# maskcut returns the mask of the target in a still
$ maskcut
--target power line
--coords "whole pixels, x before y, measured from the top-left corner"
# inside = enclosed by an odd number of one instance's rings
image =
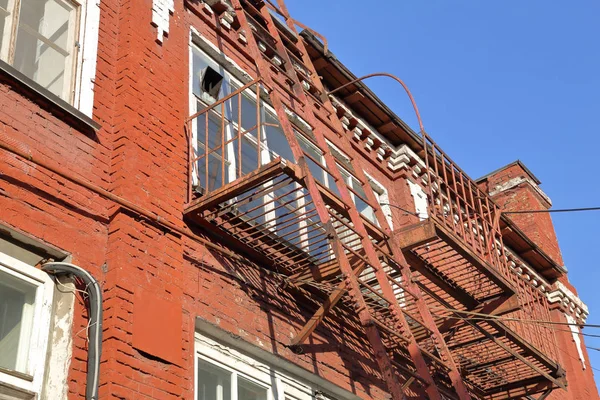
[[[567,356],[574,360],[581,362],[581,360],[580,359],[573,356],[565,350],[559,347],[558,346],[558,350],[562,352]],[[596,371],[600,372],[600,369],[596,368],[591,365],[591,360],[589,360],[591,369],[595,371]]]
[[[436,313],[433,314],[443,317],[452,319],[456,319],[468,321],[478,320],[485,321],[497,320],[500,318],[489,314],[489,318],[485,318],[481,317],[471,318],[456,316],[456,317],[440,315]],[[542,325],[541,327],[546,329],[550,329],[555,332],[557,331],[569,333],[573,334],[574,333],[580,334],[586,336],[596,337],[600,337],[600,335],[596,335],[586,334],[582,332],[574,332],[570,330],[563,330],[552,327],[551,328]],[[574,357],[564,350],[557,346],[556,348],[561,351],[566,355],[575,360],[580,361],[582,360]],[[512,318],[508,320],[517,321],[538,323],[540,322],[533,322],[537,320],[527,320],[516,318]],[[585,348],[592,350],[599,351],[600,353],[600,348],[593,347],[585,345]],[[591,365],[591,360],[589,360],[590,365],[591,369],[600,372],[600,369],[596,368]],[[445,309],[453,312],[466,312],[462,311],[450,309]],[[549,321],[541,321],[547,323],[552,323]],[[577,324],[569,324],[574,325],[580,326]],[[430,307],[433,308],[440,308],[438,307]],[[507,320],[506,317],[502,319]],[[480,314],[479,312],[474,314]],[[486,315],[485,313],[480,315]]]
[[[596,207],[571,208],[563,209],[536,210],[524,210],[506,211],[502,211],[501,214],[522,214],[545,213],[561,213],[572,212],[595,211],[600,211],[600,206]],[[425,215],[411,211],[394,204],[388,203],[380,203],[380,205],[385,206],[389,206],[400,210],[406,213],[406,214],[416,216],[420,218],[427,218],[426,213]]]
[[[560,322],[540,320],[530,320],[518,318],[497,316],[489,314],[486,314],[469,311],[452,309],[443,307],[429,307],[432,309],[436,309],[450,312],[455,313],[471,315],[475,316],[475,318],[470,318],[474,320],[482,319],[506,321],[510,321],[532,323],[551,325],[560,325],[595,328],[600,328],[600,325],[594,324],[583,324],[564,322]],[[450,318],[455,318],[453,317],[447,317]]]
[[[507,211],[503,211],[502,214],[519,214],[542,213],[558,213],[571,212],[594,211],[600,211],[600,207],[586,207],[584,208],[578,208],[560,209],[538,210],[529,210]]]
[[[422,216],[422,214],[414,212],[411,211],[394,204],[388,203],[380,203],[381,206],[389,206],[400,210],[404,212],[408,215],[412,215],[421,218],[427,218],[427,215]]]

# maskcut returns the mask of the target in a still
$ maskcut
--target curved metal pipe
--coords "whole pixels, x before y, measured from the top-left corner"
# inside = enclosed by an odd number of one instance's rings
[[[410,91],[405,83],[401,79],[394,75],[389,73],[381,72],[377,72],[360,77],[355,79],[328,92],[327,95],[330,95],[348,86],[356,83],[365,79],[378,76],[388,77],[393,79],[397,81],[403,87],[409,98],[411,102],[417,118],[419,126],[421,132],[425,131],[417,105]]]
[[[87,368],[86,389],[86,400],[98,400],[98,395],[100,364],[102,340],[102,292],[97,280],[88,272],[82,268],[73,264],[62,262],[49,262],[42,265],[41,269],[49,273],[56,274],[72,274],[82,279],[86,286],[86,290],[89,296],[89,330],[88,332],[90,345],[88,352]]]

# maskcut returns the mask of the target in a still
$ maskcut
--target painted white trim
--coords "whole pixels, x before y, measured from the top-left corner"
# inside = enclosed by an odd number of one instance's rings
[[[552,202],[548,195],[544,193],[540,187],[530,178],[526,177],[519,177],[521,176],[510,179],[506,182],[502,184],[497,185],[492,189],[491,189],[489,194],[492,198],[499,193],[506,191],[518,186],[522,183],[526,183],[530,185],[539,196],[547,203],[549,207],[552,205]]]
[[[312,400],[316,390],[309,385],[265,363],[240,352],[235,349],[214,340],[197,332],[195,336],[195,391],[197,391],[198,369],[197,360],[201,359],[222,369],[231,372],[231,386],[232,399],[236,400],[237,380],[241,377],[267,390],[267,400],[281,400],[285,399],[306,400]]]
[[[569,325],[572,335],[574,341],[576,346],[579,358],[581,361],[583,370],[586,370],[585,359],[582,348],[582,343],[579,333],[580,335],[579,327],[575,325],[577,321],[571,315],[565,314],[567,321],[570,325]]]
[[[322,393],[333,399],[361,400],[358,396],[332,383],[319,375],[314,374],[299,366],[288,361],[282,357],[253,344],[198,317],[195,322],[196,332],[196,337],[200,336],[217,344],[217,348],[221,353],[239,355],[246,359],[250,364],[275,371],[275,376],[279,378],[290,387],[295,387],[299,392],[290,389],[289,394],[298,399],[302,399],[301,393],[305,393],[308,386],[315,393]],[[277,400],[284,400],[283,397]]]
[[[586,304],[574,293],[560,281],[556,281],[552,286],[550,291],[547,294],[549,303],[560,303],[561,308],[584,323],[589,315],[589,310]]]
[[[378,198],[379,204],[391,230],[393,230],[393,221],[391,208],[389,205],[390,203],[388,190],[381,184],[371,176],[365,172],[365,176],[366,176],[374,192]]]
[[[169,31],[170,16],[174,13],[174,0],[153,0],[152,5],[152,23],[157,29],[157,41],[162,43],[165,35],[168,35]]]
[[[77,70],[75,76],[76,80],[74,102],[74,106],[87,116],[92,117],[93,112],[94,92],[94,88],[96,72],[99,35],[100,13],[100,0],[82,0],[81,10],[80,29],[78,41],[80,45],[80,50],[77,59]]]
[[[407,180],[410,190],[412,196],[414,201],[415,207],[415,211],[419,217],[420,220],[422,221],[428,218],[428,207],[427,196],[423,188],[419,185],[414,183],[410,180]]]
[[[54,288],[53,282],[46,273],[7,255],[0,253],[0,271],[31,284],[37,286],[35,297],[35,303],[27,367],[26,375],[30,375],[31,379],[25,379],[15,375],[0,372],[0,385],[7,384],[15,388],[34,393],[40,396],[43,386],[45,365],[52,311]]]

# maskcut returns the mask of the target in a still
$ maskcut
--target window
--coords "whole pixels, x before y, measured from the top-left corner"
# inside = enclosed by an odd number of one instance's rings
[[[0,0],[0,54],[2,59],[25,75],[64,100],[69,102],[73,101],[75,69],[75,63],[77,56],[77,40],[79,32],[79,19],[80,7],[78,3],[68,0]]]
[[[192,125],[194,153],[197,158],[193,179],[197,191],[203,194],[211,192],[248,174],[279,157],[286,160],[295,160],[294,156],[274,109],[263,100],[257,105],[256,88],[251,88],[220,103],[215,102],[239,90],[243,85],[219,64],[196,46],[192,44],[191,89],[192,113],[205,109],[209,110],[200,115]],[[307,252],[314,257],[325,252],[319,242],[326,235],[318,222],[318,216],[312,203],[308,204],[299,184],[294,183],[296,190],[281,186],[249,202],[239,205],[236,210],[248,220],[267,227],[283,241]],[[322,152],[297,130],[296,134],[302,149],[309,157],[307,161],[316,178],[322,182],[328,179],[323,167],[324,161]],[[278,186],[271,181],[264,184]]]
[[[51,316],[53,293],[53,283],[46,273],[0,252],[0,399],[5,392],[12,393],[16,390],[33,393],[41,393]],[[12,388],[6,390],[7,384]]]
[[[267,400],[269,396],[269,387],[257,383],[251,380],[251,378],[243,375],[234,370],[230,370],[220,367],[213,363],[202,358],[198,358],[197,363],[197,369],[198,373],[197,380],[197,400]]]
[[[0,0],[0,59],[13,67],[61,99],[72,105],[88,117],[92,117],[100,16],[100,2],[88,0]]]
[[[328,146],[336,161],[342,177],[348,188],[352,199],[359,212],[369,221],[375,224],[378,224],[374,209],[367,202],[367,196],[359,179],[355,176],[350,157],[345,154],[334,145],[328,141]],[[386,197],[386,190],[372,178],[367,177],[369,183],[379,204],[384,202],[383,197]]]
[[[196,332],[195,389],[195,400],[314,400],[322,390],[318,390],[309,383],[295,378],[282,369],[282,359],[278,360],[277,368],[228,346]],[[296,367],[290,365],[290,369]]]

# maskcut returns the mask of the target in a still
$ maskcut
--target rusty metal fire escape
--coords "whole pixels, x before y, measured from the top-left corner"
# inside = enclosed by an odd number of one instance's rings
[[[195,121],[198,134],[204,134],[204,148],[191,149],[193,172],[203,189],[202,196],[192,200],[185,211],[186,217],[263,264],[296,280],[309,280],[335,288],[322,296],[322,304],[289,345],[301,346],[337,305],[343,303],[353,308],[371,346],[382,377],[394,399],[419,396],[435,399],[495,398],[487,389],[507,384],[488,385],[490,367],[507,360],[530,363],[528,349],[514,345],[506,328],[493,321],[474,323],[458,318],[442,318],[435,310],[459,309],[488,313],[503,307],[504,312],[515,311],[509,306],[517,293],[505,260],[499,227],[500,212],[485,194],[423,133],[426,182],[430,205],[430,218],[403,229],[392,231],[362,168],[350,158],[343,161],[334,154],[320,127],[327,126],[340,138],[334,144],[347,155],[352,153],[341,122],[321,82],[302,40],[293,40],[289,34],[298,38],[295,21],[290,18],[284,2],[231,0],[231,11],[235,16],[234,26],[247,44],[247,49],[257,66],[258,78],[238,88],[190,117],[188,121],[188,133]],[[268,157],[262,143],[263,129],[281,126],[292,154]],[[470,347],[487,341],[502,349],[503,354],[484,363],[469,362]],[[539,356],[533,369],[557,385],[552,363]],[[264,119],[260,101],[268,96],[277,118]],[[253,116],[243,115],[250,91],[255,101]],[[372,211],[374,218],[366,218],[357,205]],[[251,127],[242,127],[244,118],[251,120]],[[241,162],[244,156],[251,160],[251,166]],[[226,3],[217,1],[222,7],[221,12],[230,6]],[[320,116],[312,110],[315,105],[323,112]],[[276,81],[272,75],[280,75],[282,82]],[[234,166],[228,158],[239,160]]]

